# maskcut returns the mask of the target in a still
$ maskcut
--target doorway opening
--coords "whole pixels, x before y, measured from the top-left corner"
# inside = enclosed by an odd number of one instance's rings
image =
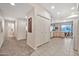
[[[73,22],[62,22],[60,23],[52,23],[50,28],[51,34],[51,38],[73,38]]]
[[[6,38],[10,38],[15,37],[15,21],[11,21],[7,20],[6,22],[5,20],[5,32]]]
[[[8,37],[14,37],[14,22],[8,22]]]

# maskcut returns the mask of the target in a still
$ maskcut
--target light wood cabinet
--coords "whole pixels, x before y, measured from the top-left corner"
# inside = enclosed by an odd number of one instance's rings
[[[53,37],[61,37],[61,38],[65,37],[64,32],[53,32]]]

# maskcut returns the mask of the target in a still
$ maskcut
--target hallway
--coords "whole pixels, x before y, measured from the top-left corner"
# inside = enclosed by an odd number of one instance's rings
[[[6,40],[3,44],[2,48],[0,50],[0,55],[3,56],[25,56],[26,55],[27,56],[31,54],[34,50],[26,44],[26,40],[19,40],[19,41],[13,38],[10,38]]]
[[[33,3],[35,4],[29,3],[30,4],[26,3],[14,3],[14,5],[13,5],[10,3],[3,3],[1,4],[0,5],[0,12],[1,16],[0,25],[0,56],[78,56],[79,54],[79,45],[78,47],[79,39],[78,41],[79,37],[79,27],[78,29],[79,25],[79,23],[78,16],[79,18],[78,12],[78,8],[79,4],[75,3],[65,3],[67,4],[63,3]],[[8,39],[5,37],[17,37],[15,38],[8,38]],[[72,50],[75,49],[76,51]],[[53,39],[50,39],[51,38]],[[26,39],[28,40],[25,40]]]
[[[1,49],[0,50],[0,55],[2,56],[6,56],[4,55],[9,56],[16,56],[14,55],[19,56],[30,56],[28,55],[35,56],[78,56],[78,54],[77,53],[73,51],[73,39],[67,38],[63,39],[57,38],[51,39],[51,41],[45,44],[38,47],[36,51],[35,51],[26,44],[26,40],[22,40],[18,41],[13,38],[9,38],[9,39],[5,41]]]
[[[67,38],[64,39],[56,38],[54,39],[53,39],[49,42],[39,47],[38,48],[38,49],[30,55],[35,56],[39,56],[37,55],[42,56],[78,56],[78,54],[77,53],[73,51],[73,39]]]

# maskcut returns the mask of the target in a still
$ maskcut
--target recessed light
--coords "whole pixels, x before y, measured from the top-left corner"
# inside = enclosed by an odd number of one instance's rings
[[[9,3],[14,6],[15,6],[15,3]]]
[[[55,6],[51,6],[51,9],[55,9]]]
[[[76,8],[74,7],[70,8],[73,10]]]

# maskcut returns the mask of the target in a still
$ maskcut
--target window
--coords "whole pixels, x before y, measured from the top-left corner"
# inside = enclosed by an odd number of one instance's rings
[[[72,32],[72,25],[68,24],[64,25],[61,25],[61,31],[64,32]]]

